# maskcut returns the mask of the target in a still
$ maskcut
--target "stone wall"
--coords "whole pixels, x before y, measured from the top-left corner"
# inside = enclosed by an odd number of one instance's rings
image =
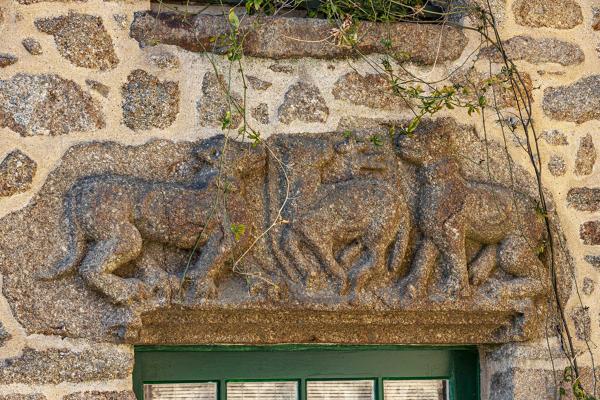
[[[211,54],[220,77],[198,43],[210,44],[209,38],[223,28],[223,18],[200,16],[192,27],[151,13],[147,1],[93,0],[82,1],[0,0],[0,217],[7,217],[39,200],[36,195],[73,145],[106,142],[135,146],[154,141],[186,142],[217,135],[228,103],[219,85],[228,75],[228,64],[223,55]],[[575,265],[573,290],[567,308],[583,370],[591,383],[591,360],[584,340],[589,340],[596,360],[600,358],[600,303],[596,301],[600,276],[600,161],[596,162],[600,136],[600,2],[592,0],[494,0],[508,53],[531,79],[534,119],[541,136],[545,187],[550,192]],[[284,19],[271,21],[249,37],[243,61],[248,86],[246,110],[249,119],[265,138],[276,133],[322,133],[349,130],[380,130],[386,123],[411,117],[405,105],[388,92],[384,82],[363,59],[349,59],[345,50],[320,40],[330,27],[324,22]],[[64,326],[40,327],[29,317],[43,314],[49,300],[60,305],[61,297],[36,301],[27,287],[11,283],[0,296],[0,399],[109,399],[132,398],[131,383],[133,352],[131,345],[96,340]],[[552,339],[481,347],[482,399],[552,399],[553,366],[560,378],[567,361],[560,356],[558,341]],[[399,50],[409,52],[414,72],[434,80],[461,66],[476,53],[482,57],[476,66],[483,75],[494,52],[478,49],[477,34],[448,27],[395,25],[393,32]],[[13,251],[30,245],[30,241],[52,241],[54,237],[41,229],[46,221],[36,220],[26,236],[15,235]],[[11,262],[9,251],[0,252],[2,280],[14,282],[21,264]],[[87,299],[79,309],[63,306],[79,316],[82,331],[102,298]],[[381,52],[377,26],[370,26],[362,50],[366,54]],[[518,164],[527,169],[527,157],[516,137],[509,140],[509,151]],[[480,120],[458,110],[445,114],[475,126],[476,132],[483,132]],[[233,70],[233,98],[243,97],[241,77]],[[502,141],[501,130],[494,128],[487,132],[493,140]],[[89,157],[84,163],[110,163],[110,158],[98,161]],[[161,142],[156,142],[150,153],[161,153]],[[180,156],[165,149],[165,157]],[[302,37],[305,43],[289,38]]]

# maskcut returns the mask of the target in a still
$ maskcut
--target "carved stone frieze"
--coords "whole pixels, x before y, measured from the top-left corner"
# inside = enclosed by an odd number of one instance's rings
[[[142,146],[124,146],[112,143],[77,145],[67,152],[29,207],[4,217],[0,226],[0,269],[5,276],[3,290],[21,324],[30,332],[138,343],[293,342],[398,343],[493,343],[527,339],[540,333],[540,315],[546,309],[550,292],[545,227],[536,212],[534,179],[522,169],[508,162],[501,146],[481,140],[474,130],[449,119],[425,121],[412,136],[390,137],[371,132],[276,135],[257,146],[216,137],[192,143],[153,142]],[[568,269],[568,255],[559,250],[556,258],[559,275]],[[557,230],[558,245],[563,238]]]

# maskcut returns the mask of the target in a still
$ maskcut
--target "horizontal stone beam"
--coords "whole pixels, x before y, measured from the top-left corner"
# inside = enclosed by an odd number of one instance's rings
[[[408,60],[421,64],[430,65],[434,63],[459,59],[468,40],[462,30],[453,27],[431,24],[361,22],[358,31],[358,43],[354,48],[340,45],[332,24],[328,20],[307,18],[265,17],[248,16],[242,19],[240,33],[244,38],[243,49],[246,56],[276,59],[294,59],[308,57],[323,59],[349,58],[368,54],[389,52],[405,54]],[[220,54],[226,53],[227,48],[214,39],[231,31],[226,17],[201,14],[185,17],[179,13],[136,12],[130,31],[130,36],[138,41],[141,47],[160,43],[174,45],[193,52],[212,52]],[[391,39],[391,47],[386,48],[380,39],[388,37]]]

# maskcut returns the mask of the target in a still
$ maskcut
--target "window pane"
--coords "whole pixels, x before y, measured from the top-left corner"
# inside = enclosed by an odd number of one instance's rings
[[[339,380],[337,381],[307,381],[307,396],[308,400],[374,400],[374,380]]]
[[[217,396],[217,384],[214,382],[208,382],[204,383],[189,383],[167,384],[144,384],[144,400],[161,400],[174,399],[178,400],[182,399],[191,400],[216,400]]]
[[[295,381],[280,382],[282,381],[274,381],[270,382],[227,382],[227,400],[297,400],[298,396],[298,383]]]
[[[384,380],[384,400],[448,400],[447,391],[447,380]]]

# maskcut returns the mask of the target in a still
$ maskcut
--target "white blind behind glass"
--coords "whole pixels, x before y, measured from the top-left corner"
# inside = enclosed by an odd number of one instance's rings
[[[144,400],[217,400],[217,382],[207,382],[205,383],[188,383],[166,384],[144,384]]]
[[[383,384],[384,388],[384,400],[448,400],[448,385],[447,380],[384,380]]]
[[[375,396],[374,384],[374,380],[348,380],[314,381],[307,381],[307,400],[374,400]]]
[[[298,400],[298,381],[271,381],[269,382],[227,382],[227,400]]]

